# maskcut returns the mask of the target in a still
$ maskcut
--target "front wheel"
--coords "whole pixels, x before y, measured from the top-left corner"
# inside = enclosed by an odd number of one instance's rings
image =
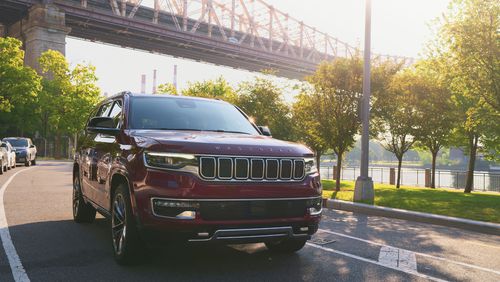
[[[72,199],[73,211],[73,218],[75,222],[80,223],[90,223],[95,220],[96,212],[95,208],[90,204],[85,202],[81,189],[79,174],[75,174],[73,181],[73,195]]]
[[[3,161],[0,160],[0,175],[4,173],[4,168]]]
[[[120,184],[116,189],[113,198],[111,214],[111,231],[114,254],[115,259],[117,263],[123,265],[132,264],[136,262],[140,256],[140,252],[142,245],[132,212],[130,197],[128,191],[126,184]]]
[[[29,167],[31,165],[31,161],[29,156],[27,156],[26,159],[25,163],[24,163],[26,167]]]
[[[289,253],[296,252],[303,248],[307,241],[308,240],[302,239],[299,240],[295,239],[286,239],[281,241],[275,242],[266,242],[265,244],[267,248],[271,251],[273,251],[283,253]]]
[[[32,161],[32,165],[36,165],[36,155],[35,157]]]

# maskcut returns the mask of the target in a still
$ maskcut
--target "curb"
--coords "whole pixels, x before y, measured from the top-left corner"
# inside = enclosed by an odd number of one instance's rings
[[[358,212],[369,215],[373,215],[407,220],[445,226],[454,227],[477,232],[496,235],[500,235],[500,224],[478,221],[467,219],[439,215],[420,212],[384,207],[346,201],[331,199],[326,199],[326,208],[354,212]]]

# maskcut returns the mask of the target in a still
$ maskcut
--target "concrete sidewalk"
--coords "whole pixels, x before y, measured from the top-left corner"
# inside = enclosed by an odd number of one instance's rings
[[[477,232],[496,235],[500,235],[500,224],[472,220],[426,213],[378,206],[332,199],[326,199],[325,205],[327,208],[361,213],[371,215],[402,219],[439,225],[460,228]]]

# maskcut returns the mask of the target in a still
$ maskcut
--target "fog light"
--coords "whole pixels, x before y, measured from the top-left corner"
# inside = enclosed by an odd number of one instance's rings
[[[322,208],[311,207],[310,209],[309,207],[309,215],[314,216],[320,215],[322,212]]]
[[[301,232],[305,232],[308,231],[309,228],[307,227],[301,227],[300,230]]]
[[[196,217],[196,212],[194,211],[185,211],[181,213],[180,213],[175,217],[178,219],[195,219]]]
[[[199,204],[198,202],[184,201],[176,201],[166,200],[154,199],[153,201],[155,206],[159,207],[172,208],[190,208],[197,209],[199,208]]]

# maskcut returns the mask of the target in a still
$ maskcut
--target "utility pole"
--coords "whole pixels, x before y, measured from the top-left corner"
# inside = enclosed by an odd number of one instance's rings
[[[362,107],[361,116],[362,114],[362,125],[361,148],[361,162],[360,175],[357,179],[355,184],[354,201],[367,201],[373,203],[374,199],[374,195],[373,182],[371,178],[368,174],[369,156],[369,122],[371,81],[370,80],[370,68],[371,42],[371,0],[366,0],[365,11],[365,30],[364,63],[363,88]]]
[[[142,74],[141,79],[141,94],[145,94],[146,90],[146,75],[144,74]]]
[[[176,91],[178,90],[177,87],[177,66],[175,63],[173,70],[173,85]],[[180,96],[180,93],[179,94]]]
[[[153,81],[152,94],[157,94],[157,71],[155,68],[153,71]]]

